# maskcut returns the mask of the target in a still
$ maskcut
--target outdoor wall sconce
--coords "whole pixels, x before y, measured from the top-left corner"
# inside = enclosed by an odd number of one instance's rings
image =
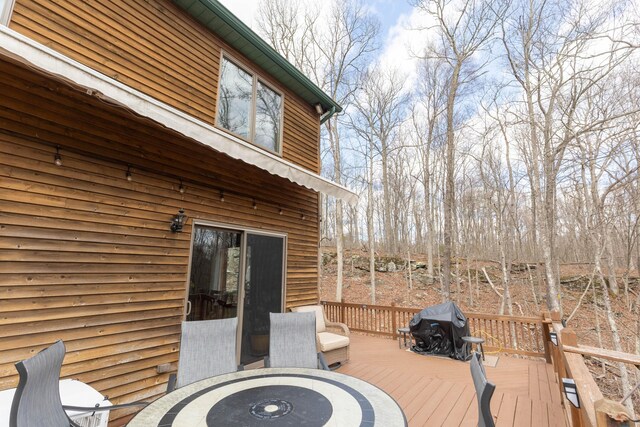
[[[186,190],[184,185],[182,179],[180,179],[180,182],[178,190],[181,194],[184,194]]]
[[[550,332],[550,338],[552,343],[556,346],[558,346],[558,342],[557,333],[555,332]]]
[[[181,232],[185,223],[186,223],[187,217],[184,213],[184,209],[181,208],[178,212],[178,214],[173,217],[170,228],[172,232],[176,233],[177,232]]]
[[[319,103],[318,103],[314,105],[316,111],[320,116],[324,112],[321,104]]]
[[[60,147],[58,146],[56,146],[56,153],[54,156],[54,164],[57,166],[62,166],[63,162],[62,161],[61,156],[59,152]]]
[[[562,378],[562,381],[565,395],[568,401],[576,408],[580,408],[580,400],[577,392],[577,388],[574,380],[572,379]]]
[[[130,182],[132,181],[131,166],[129,165],[127,165],[126,178],[127,181]]]

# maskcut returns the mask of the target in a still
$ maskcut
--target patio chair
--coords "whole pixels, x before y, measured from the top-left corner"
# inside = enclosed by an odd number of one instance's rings
[[[482,364],[481,354],[477,352],[474,352],[470,361],[471,369],[471,373],[475,387],[478,405],[478,412],[479,416],[478,427],[493,427],[495,426],[493,417],[490,410],[490,402],[495,389],[495,385],[487,380],[485,370]]]
[[[10,412],[9,427],[49,426],[54,427],[79,427],[68,416],[64,410],[87,411],[85,412],[103,411],[147,405],[147,403],[131,403],[100,407],[98,401],[95,407],[62,406],[59,389],[60,372],[66,349],[62,340],[58,340],[52,345],[30,358],[15,364],[17,370],[19,374],[19,383],[13,398]]]
[[[326,318],[322,305],[307,306],[295,307],[291,309],[294,312],[313,312],[316,317],[316,328],[318,347],[322,353],[328,365],[340,364],[349,360],[349,352],[350,342],[349,338],[350,332],[348,328],[345,324],[336,322],[331,322]]]
[[[321,353],[317,352],[315,317],[312,313],[270,313],[269,357],[265,357],[265,366],[276,368],[307,368],[314,369],[318,368],[328,370],[328,367]]]
[[[223,374],[234,372],[239,369],[236,359],[236,349],[238,317],[233,318],[197,321],[183,321],[177,374],[170,374],[167,391],[168,392],[200,380]]]

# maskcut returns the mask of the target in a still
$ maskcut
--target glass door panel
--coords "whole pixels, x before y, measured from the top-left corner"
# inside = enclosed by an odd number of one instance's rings
[[[186,320],[203,320],[229,318],[236,317],[239,292],[241,265],[241,241],[242,233],[236,231],[222,230],[207,226],[195,225],[189,285],[189,297],[190,311]]]
[[[241,358],[240,363],[247,364],[260,360],[268,354],[269,324],[269,312],[282,312],[283,300],[284,256],[284,238],[280,237],[246,233],[246,264],[245,271],[242,332],[241,343]]]

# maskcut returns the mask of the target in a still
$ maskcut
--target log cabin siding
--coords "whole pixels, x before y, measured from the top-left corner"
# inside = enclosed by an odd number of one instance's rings
[[[261,229],[287,234],[286,306],[311,304],[318,301],[317,280],[318,202],[316,193],[215,151],[113,105],[13,63],[0,60],[0,91],[3,95],[0,122],[0,390],[17,386],[15,362],[31,356],[57,339],[64,339],[68,349],[61,375],[85,381],[116,402],[151,399],[165,392],[168,374],[157,374],[156,365],[177,362],[181,324],[184,314],[191,227],[195,218],[242,228]],[[168,224],[179,208],[184,208],[190,220],[182,233],[170,233]],[[114,426],[126,421],[126,412],[113,413]],[[59,167],[52,163],[57,144],[64,164]],[[127,165],[131,165],[132,182],[126,180]],[[182,177],[186,192],[177,191]],[[220,202],[220,190],[224,191],[224,202]]]
[[[70,0],[16,0],[9,27],[112,78],[210,124],[215,124],[216,101],[220,57],[222,50],[251,65],[245,57],[209,31],[178,7],[166,0],[155,1],[135,0],[81,2]],[[282,148],[282,157],[316,173],[320,173],[319,142],[319,119],[312,107],[278,83],[263,70],[253,65],[252,71],[284,94],[284,114]]]

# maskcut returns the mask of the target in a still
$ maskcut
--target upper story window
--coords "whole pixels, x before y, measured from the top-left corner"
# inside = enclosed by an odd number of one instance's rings
[[[8,25],[15,0],[0,0],[0,25]]]
[[[221,63],[219,90],[219,96],[217,106],[217,125],[253,143],[273,152],[280,153],[281,149],[281,138],[283,99],[282,95],[274,90],[254,74],[247,71],[223,55]]]

